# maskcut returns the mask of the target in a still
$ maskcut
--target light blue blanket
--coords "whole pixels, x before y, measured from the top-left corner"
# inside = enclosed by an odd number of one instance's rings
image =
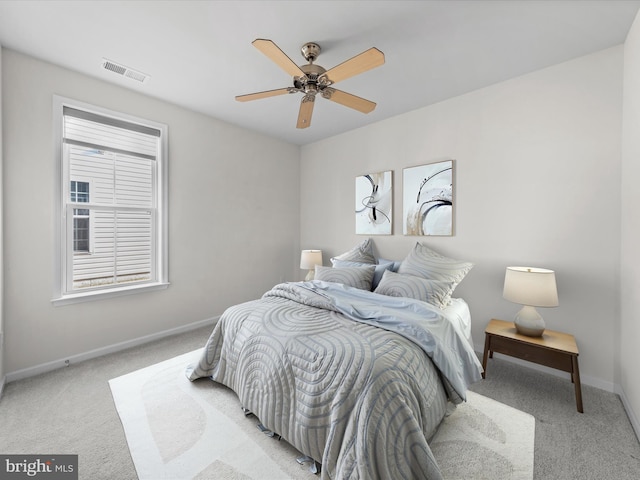
[[[392,297],[350,287],[340,284],[315,280],[311,282],[284,283],[276,286],[263,296],[280,296],[292,299],[305,304],[336,311],[355,321],[371,325],[397,333],[417,344],[425,351],[461,399],[466,400],[466,391],[470,385],[481,379],[482,367],[469,342],[459,334],[456,329],[439,308],[421,301],[402,297]]]

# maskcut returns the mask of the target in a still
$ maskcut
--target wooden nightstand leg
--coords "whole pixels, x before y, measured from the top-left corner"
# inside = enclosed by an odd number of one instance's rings
[[[486,333],[485,338],[485,343],[483,357],[482,367],[483,367],[482,377],[484,380],[485,376],[487,363],[487,357],[489,352],[490,342],[490,335]]]
[[[574,382],[577,410],[578,412],[583,413],[583,408],[581,388],[577,354],[572,357],[572,381]]]

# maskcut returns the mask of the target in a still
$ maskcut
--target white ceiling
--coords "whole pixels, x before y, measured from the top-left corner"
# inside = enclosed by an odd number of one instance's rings
[[[303,145],[447,99],[519,75],[622,43],[640,7],[640,0],[581,1],[577,0],[421,1],[221,1],[0,1],[0,45],[224,120],[299,145]],[[328,69],[374,46],[385,53],[386,64],[336,84],[336,88],[376,102],[378,108],[366,115],[321,98],[317,100],[310,129],[295,129],[301,95],[286,95],[244,103],[235,101],[234,96],[290,86],[292,78],[250,44],[256,38],[272,39],[297,64],[306,63],[299,50],[303,42],[318,42],[323,49],[316,63]],[[103,57],[152,76],[144,85],[101,68]]]

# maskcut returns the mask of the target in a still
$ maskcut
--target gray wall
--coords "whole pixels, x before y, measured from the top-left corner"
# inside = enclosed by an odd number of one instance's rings
[[[5,372],[11,373],[71,357],[142,337],[150,336],[218,316],[230,305],[258,297],[278,281],[297,279],[299,272],[299,147],[280,142],[146,96],[4,49],[3,58],[4,169],[5,287]],[[165,290],[79,304],[53,307],[51,303],[54,259],[53,232],[54,169],[52,127],[52,98],[56,94],[166,124],[169,129],[169,288]]]
[[[3,274],[3,261],[4,257],[3,244],[3,177],[3,151],[2,118],[2,50],[0,47],[0,395],[2,392],[5,378],[4,359],[4,345],[3,322],[4,315]]]
[[[636,18],[625,43],[623,124],[622,173],[622,195],[621,204],[622,208],[621,265],[621,326],[619,334],[620,367],[619,380],[621,391],[627,410],[639,436],[640,430],[640,371],[637,367],[638,363],[638,346],[640,342],[640,321],[638,317],[640,310],[640,229],[640,190],[637,185],[640,174],[640,13]]]
[[[301,183],[301,246],[324,249],[325,262],[364,239],[354,234],[354,183],[357,175],[388,170],[394,171],[394,208],[393,235],[372,237],[381,257],[402,260],[416,241],[421,241],[445,255],[474,262],[474,267],[455,292],[469,301],[472,314],[472,331],[477,350],[482,350],[485,324],[492,318],[512,319],[520,307],[501,299],[505,268],[510,265],[545,267],[556,270],[560,307],[540,310],[549,328],[575,334],[580,352],[580,366],[585,382],[614,391],[619,323],[620,194],[623,46],[620,46],[548,68],[362,128],[302,148]],[[414,237],[402,235],[402,168],[455,158],[455,235],[451,237]]]

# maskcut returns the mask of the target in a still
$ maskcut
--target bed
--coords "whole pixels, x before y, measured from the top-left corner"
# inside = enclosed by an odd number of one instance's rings
[[[470,318],[468,306],[464,300],[441,296],[438,306],[407,294],[406,280],[414,282],[414,275],[384,270],[372,292],[374,271],[380,264],[377,258],[376,264],[361,266],[323,267],[316,269],[316,280],[309,282],[290,282],[276,285],[259,299],[231,307],[224,312],[206,343],[199,361],[187,367],[186,375],[192,380],[208,377],[234,390],[242,407],[256,415],[265,428],[276,433],[302,453],[321,464],[322,479],[440,479],[441,473],[428,445],[450,405],[464,401],[468,386],[481,378],[481,367],[470,342]],[[362,276],[369,278],[368,289],[358,284]],[[441,290],[432,288],[431,295]]]

